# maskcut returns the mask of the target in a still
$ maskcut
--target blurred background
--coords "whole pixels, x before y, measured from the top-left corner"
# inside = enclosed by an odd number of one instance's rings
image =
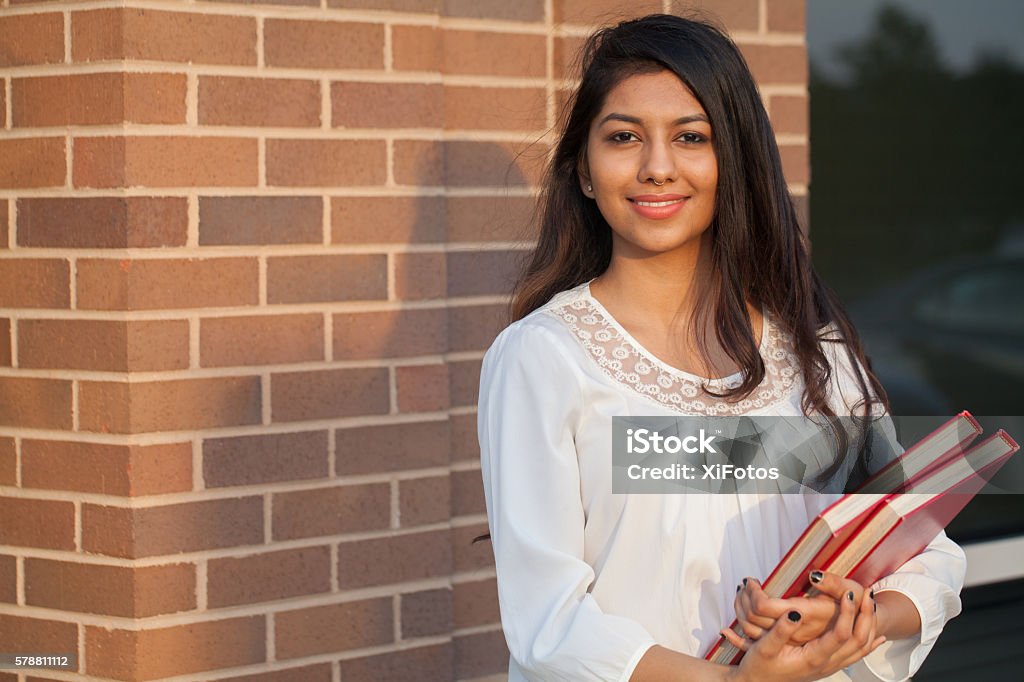
[[[1024,392],[1024,205],[1019,201],[1024,178],[1018,166],[1024,147],[1020,113],[1024,100],[1024,3],[1008,0],[865,0],[853,3],[836,0],[807,0],[811,145],[810,227],[815,265],[849,308],[874,369],[888,392],[893,415],[950,415],[965,409],[982,418],[986,433],[1001,427],[1020,440],[1024,435],[1021,405]],[[1024,632],[1018,613],[1024,602],[1024,500],[1018,494],[979,495],[947,531],[969,554],[968,586],[963,595],[964,615],[951,622],[915,680],[1020,680],[1024,654],[1016,644]],[[993,482],[1005,490],[1021,490],[1024,464],[1018,457]]]

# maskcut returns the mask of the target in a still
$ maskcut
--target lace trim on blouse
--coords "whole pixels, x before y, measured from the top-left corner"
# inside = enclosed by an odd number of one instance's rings
[[[798,359],[784,342],[783,333],[767,314],[760,351],[765,364],[765,376],[761,384],[744,399],[734,402],[708,394],[704,389],[705,384],[718,392],[742,384],[742,373],[715,379],[702,378],[671,367],[642,348],[608,315],[590,300],[585,289],[580,289],[580,296],[563,304],[548,309],[566,324],[589,355],[610,378],[661,405],[682,413],[714,416],[739,415],[783,401],[792,391],[796,378]]]

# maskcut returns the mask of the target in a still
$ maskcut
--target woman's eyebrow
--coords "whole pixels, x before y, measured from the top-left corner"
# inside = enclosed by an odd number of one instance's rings
[[[598,124],[599,126],[611,120],[621,121],[642,126],[643,122],[641,118],[613,112],[601,119]],[[673,125],[682,125],[698,121],[710,124],[708,117],[704,114],[699,113],[681,117],[672,122]]]

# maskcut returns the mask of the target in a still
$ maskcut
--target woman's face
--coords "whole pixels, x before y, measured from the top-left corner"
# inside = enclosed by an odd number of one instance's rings
[[[668,70],[628,76],[610,91],[602,108],[591,125],[586,150],[586,164],[580,171],[580,181],[585,195],[595,200],[602,214],[613,230],[613,253],[617,256],[640,258],[673,251],[697,249],[700,237],[713,219],[718,174],[709,119],[702,106],[680,79]]]

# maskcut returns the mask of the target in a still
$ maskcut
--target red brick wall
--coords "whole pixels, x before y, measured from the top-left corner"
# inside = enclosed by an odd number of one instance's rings
[[[82,3],[4,0],[0,16],[0,515],[0,649],[78,652],[79,673],[47,672],[45,679],[330,681],[479,678],[504,671],[508,656],[498,622],[492,558],[486,543],[468,544],[487,528],[479,476],[474,413],[480,358],[500,326],[516,257],[528,246],[531,202],[572,52],[595,23],[615,17],[620,3],[583,0],[284,0],[275,4],[239,2]],[[807,190],[807,106],[803,0],[706,0],[725,21],[750,60],[777,128],[791,189],[802,198]],[[661,0],[628,4],[637,12],[680,9]],[[0,682],[43,678],[0,672]]]

